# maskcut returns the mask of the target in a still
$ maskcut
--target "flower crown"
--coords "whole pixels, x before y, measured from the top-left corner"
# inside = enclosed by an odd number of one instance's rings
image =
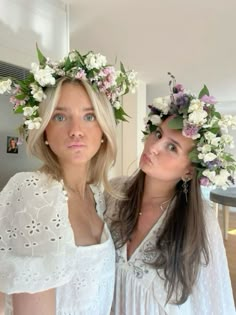
[[[170,91],[170,95],[165,97],[158,97],[153,100],[153,104],[148,106],[150,111],[145,120],[146,125],[144,135],[147,135],[155,131],[158,125],[167,117],[173,115],[173,119],[169,121],[168,126],[173,129],[182,130],[182,134],[186,137],[193,139],[196,145],[189,155],[190,159],[196,166],[198,177],[201,185],[206,186],[212,185],[221,187],[225,189],[229,185],[234,183],[233,175],[236,168],[236,162],[232,154],[225,151],[226,146],[234,148],[233,137],[228,134],[228,127],[236,129],[236,116],[228,115],[222,115],[216,111],[214,104],[217,102],[214,97],[210,95],[206,86],[201,90],[198,97],[191,93],[185,90],[181,84],[177,84],[174,76],[168,72],[171,78],[169,82]]]
[[[120,70],[116,72],[115,67],[107,64],[106,57],[100,54],[96,54],[91,51],[84,55],[82,55],[76,50],[71,51],[62,61],[54,62],[44,56],[36,45],[39,64],[32,63],[30,72],[26,79],[22,80],[9,79],[0,81],[0,94],[8,92],[13,94],[10,99],[14,106],[13,109],[15,113],[23,113],[25,120],[23,124],[20,128],[20,132],[24,133],[28,130],[39,128],[42,120],[38,113],[39,103],[46,99],[45,88],[57,85],[57,80],[63,77],[67,77],[73,79],[85,80],[92,86],[94,90],[105,94],[110,102],[114,111],[116,121],[126,121],[125,116],[128,116],[123,109],[121,105],[121,97],[130,91],[134,92],[137,85],[136,74],[134,71],[126,71],[122,63],[120,63]]]

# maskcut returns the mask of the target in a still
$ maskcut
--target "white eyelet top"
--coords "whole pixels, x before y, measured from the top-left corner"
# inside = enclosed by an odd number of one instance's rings
[[[153,261],[157,254],[146,249],[154,248],[158,231],[162,225],[166,212],[162,215],[129,259],[127,257],[127,244],[116,251],[116,280],[114,300],[111,314],[119,315],[123,314],[130,315],[235,315],[235,309],[226,255],[221,232],[215,214],[209,205],[205,203],[205,217],[210,249],[210,261],[207,266],[201,265],[199,276],[191,294],[185,303],[180,306],[166,302],[167,295],[163,280],[158,276],[157,272],[149,263]],[[109,222],[112,218],[117,216],[118,211],[113,198],[107,196],[106,202],[108,211],[106,214]],[[118,193],[124,182],[124,178],[118,178],[112,182],[113,186]]]
[[[56,315],[106,315],[110,314],[114,286],[115,266],[115,251],[109,230],[105,223],[100,244],[88,246],[75,246],[74,235],[69,221],[67,199],[62,183],[49,178],[46,174],[39,172],[25,172],[14,175],[0,193],[0,291],[7,294],[7,301],[5,311],[6,315],[12,314],[11,299],[10,294],[23,292],[34,293],[56,287]],[[103,196],[98,187],[90,185],[95,198],[97,214],[102,218],[105,207]]]

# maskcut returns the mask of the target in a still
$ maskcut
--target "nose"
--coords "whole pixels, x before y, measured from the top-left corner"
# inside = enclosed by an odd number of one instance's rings
[[[161,148],[160,143],[160,139],[157,140],[152,143],[151,142],[150,149],[150,154],[151,154],[155,156],[159,155],[160,151],[160,146]]]
[[[84,133],[82,124],[80,120],[78,119],[75,120],[75,119],[70,122],[69,135],[72,138],[80,138],[84,136]]]

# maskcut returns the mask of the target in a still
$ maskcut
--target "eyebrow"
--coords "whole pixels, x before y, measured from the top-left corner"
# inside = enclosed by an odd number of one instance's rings
[[[67,111],[68,111],[68,108],[66,107],[61,106],[57,106],[54,110]],[[88,107],[83,107],[82,110],[86,112],[87,111],[94,111],[94,108],[90,106]]]
[[[178,147],[182,150],[183,150],[183,149],[179,142],[170,137],[167,138],[172,142]],[[160,126],[158,127],[162,134],[164,133],[162,128]]]

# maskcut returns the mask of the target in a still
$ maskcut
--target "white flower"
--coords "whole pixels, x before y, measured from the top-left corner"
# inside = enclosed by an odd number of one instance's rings
[[[220,141],[221,141],[221,138],[220,137],[216,137],[211,140],[211,144],[215,146],[218,146]]]
[[[40,102],[44,100],[45,98],[46,100],[46,96],[43,92],[43,89],[35,83],[32,83],[31,85],[30,83],[31,91],[32,89],[31,93],[36,101]]]
[[[159,125],[161,123],[161,119],[159,115],[153,115],[149,117],[149,119],[153,125]]]
[[[228,115],[222,115],[222,119],[219,122],[219,126],[226,132],[228,132],[228,127],[231,127],[232,129],[236,129],[236,116]]]
[[[87,70],[95,69],[99,69],[104,66],[106,66],[107,61],[105,56],[101,55],[100,53],[96,54],[90,52],[86,57],[84,61],[86,66],[89,69]]]
[[[189,113],[196,111],[201,111],[203,110],[204,102],[202,102],[198,99],[193,99],[190,103],[188,110]]]
[[[27,117],[28,117],[32,116],[35,112],[36,111],[37,111],[39,107],[37,106],[32,107],[28,106],[27,106],[23,108],[23,115]]]
[[[165,116],[168,112],[169,110],[169,105],[170,97],[168,96],[164,97],[159,97],[154,99],[152,104],[155,108],[159,109]]]
[[[128,74],[128,80],[131,81],[136,80],[137,74],[137,72],[136,72],[132,70],[132,72],[131,70]]]
[[[195,111],[190,113],[188,117],[188,121],[192,124],[200,126],[204,124],[207,120],[206,118],[208,114],[207,113],[206,111],[202,110],[197,110]]]
[[[0,81],[0,94],[3,94],[7,92],[9,93],[11,90],[12,81],[9,79],[8,80],[2,81]]]
[[[203,153],[201,154],[205,154],[211,151],[211,146],[208,144],[206,144],[197,148],[198,150],[199,151]]]
[[[220,170],[220,173],[215,176],[214,180],[214,184],[217,186],[219,186],[223,188],[224,189],[228,188],[227,187],[227,182],[230,175],[230,173],[225,169]]]
[[[217,157],[214,153],[208,152],[210,153],[203,154],[201,153],[198,155],[199,159],[203,160],[205,163],[210,162],[216,159]]]
[[[209,179],[213,184],[215,179],[216,174],[215,171],[211,171],[208,169],[207,169],[203,171],[203,175],[209,178]]]
[[[213,142],[212,141],[216,136],[217,135],[209,131],[207,131],[204,136],[205,138],[208,142],[209,143]]]
[[[51,86],[55,85],[56,81],[54,77],[51,75],[56,72],[46,64],[46,67],[42,69],[41,70],[38,64],[32,63],[31,66],[31,71],[34,75],[35,80],[42,86],[53,85]]]
[[[231,146],[230,147],[230,148],[234,148],[234,139],[231,135],[227,134],[223,134],[221,137],[221,143],[224,144]]]
[[[26,125],[29,130],[38,129],[39,129],[40,125],[41,125],[42,119],[41,117],[37,117],[37,118],[26,120],[24,124]]]
[[[119,101],[116,101],[113,105],[114,108],[118,110],[119,108],[120,110],[121,105]]]
[[[71,62],[76,61],[78,57],[78,55],[76,51],[74,50],[69,53],[69,58]]]

